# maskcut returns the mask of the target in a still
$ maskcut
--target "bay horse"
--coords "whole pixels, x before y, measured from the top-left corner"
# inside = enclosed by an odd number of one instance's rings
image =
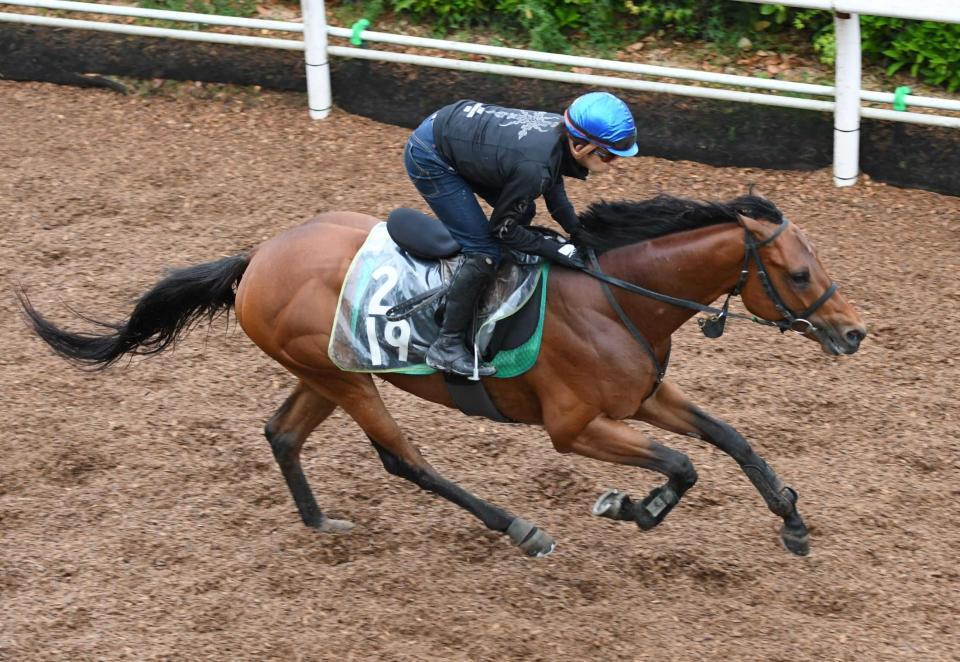
[[[593,514],[635,523],[645,530],[660,524],[697,480],[697,473],[686,455],[649,439],[626,421],[634,420],[705,441],[733,457],[773,513],[784,520],[779,537],[788,551],[802,556],[809,552],[808,531],[797,509],[797,496],[734,428],[691,403],[678,387],[663,378],[673,333],[701,308],[723,296],[739,295],[754,319],[798,332],[832,355],[854,354],[867,333],[860,316],[838,291],[800,228],[788,222],[772,202],[751,194],[723,203],[699,202],[665,195],[639,202],[594,203],[581,216],[581,228],[572,238],[579,249],[592,256],[593,275],[559,267],[551,270],[540,354],[533,368],[515,378],[483,380],[497,409],[514,421],[544,427],[557,451],[652,470],[668,480],[639,502],[615,490],[602,495],[594,506]],[[526,553],[536,557],[553,551],[554,539],[531,523],[472,494],[441,475],[407,439],[384,405],[371,374],[340,371],[327,353],[341,286],[351,261],[379,219],[359,213],[332,210],[269,239],[247,253],[172,271],[138,299],[129,318],[95,333],[75,333],[58,328],[37,312],[21,290],[16,291],[25,317],[34,332],[62,357],[99,370],[127,355],[148,355],[168,349],[188,329],[233,307],[241,328],[257,346],[299,379],[299,383],[265,425],[265,434],[304,524],[325,533],[349,530],[352,523],[327,517],[319,507],[301,468],[300,452],[309,434],[339,406],[360,426],[374,446],[386,470],[465,508],[492,530],[505,534]],[[453,407],[441,375],[383,374],[382,379],[420,398]],[[726,305],[704,328],[715,336],[728,315]],[[641,283],[660,298],[636,294]],[[600,278],[622,286],[614,292]]]

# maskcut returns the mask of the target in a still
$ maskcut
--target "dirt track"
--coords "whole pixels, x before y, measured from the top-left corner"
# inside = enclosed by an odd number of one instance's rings
[[[756,171],[639,159],[592,186],[570,185],[571,198],[580,206],[597,197],[642,199],[659,191],[725,200],[754,182],[815,240],[832,274],[868,321],[872,331],[858,355],[831,360],[810,342],[737,323],[718,341],[704,340],[691,325],[678,334],[670,374],[700,405],[732,423],[801,495],[801,510],[813,530],[811,557],[793,558],[776,541],[777,522],[731,459],[690,439],[650,433],[690,455],[702,480],[663,526],[651,532],[588,516],[589,504],[607,486],[645,494],[659,476],[554,453],[543,431],[468,419],[385,387],[386,402],[410,436],[449,478],[541,525],[559,541],[554,555],[533,561],[461,510],[385,473],[365,436],[338,411],[317,430],[306,448],[305,467],[322,507],[359,525],[352,533],[331,538],[303,529],[260,429],[294,382],[232,326],[190,335],[175,352],[92,375],[69,368],[27,332],[17,314],[11,286],[21,280],[39,309],[71,329],[85,328],[65,306],[101,319],[119,319],[165,267],[195,263],[238,252],[327,208],[383,214],[400,205],[422,206],[401,170],[400,151],[407,132],[335,111],[327,122],[309,122],[301,94],[221,100],[146,98],[36,84],[0,82],[0,324],[4,435],[0,444],[0,660],[284,660],[729,659],[798,660],[956,659],[960,654],[957,551],[960,545],[960,417],[956,404],[960,335],[960,199],[873,184],[837,191],[829,174]]]

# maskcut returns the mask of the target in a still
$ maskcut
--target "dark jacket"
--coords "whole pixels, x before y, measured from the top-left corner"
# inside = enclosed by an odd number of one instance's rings
[[[543,236],[525,227],[532,215],[529,206],[542,194],[550,214],[570,234],[578,225],[577,216],[565,192],[563,176],[585,179],[589,171],[577,163],[569,152],[564,135],[557,129],[563,118],[556,114],[486,105],[470,100],[462,100],[437,111],[433,127],[435,144],[440,155],[478,194],[492,205],[491,232],[504,245],[523,252],[539,253]]]

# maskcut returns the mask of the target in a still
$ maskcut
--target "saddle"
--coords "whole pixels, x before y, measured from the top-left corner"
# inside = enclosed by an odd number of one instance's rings
[[[387,217],[387,231],[393,241],[400,247],[414,256],[426,260],[435,260],[452,258],[462,251],[462,247],[450,234],[447,228],[436,219],[419,211],[407,208],[399,208],[392,211]]]

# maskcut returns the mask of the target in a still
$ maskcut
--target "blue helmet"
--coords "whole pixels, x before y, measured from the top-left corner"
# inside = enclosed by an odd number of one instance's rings
[[[601,147],[618,156],[629,157],[637,154],[635,121],[628,107],[621,99],[607,92],[592,92],[583,95],[574,100],[564,113],[564,122],[568,131],[573,137],[585,140]]]

